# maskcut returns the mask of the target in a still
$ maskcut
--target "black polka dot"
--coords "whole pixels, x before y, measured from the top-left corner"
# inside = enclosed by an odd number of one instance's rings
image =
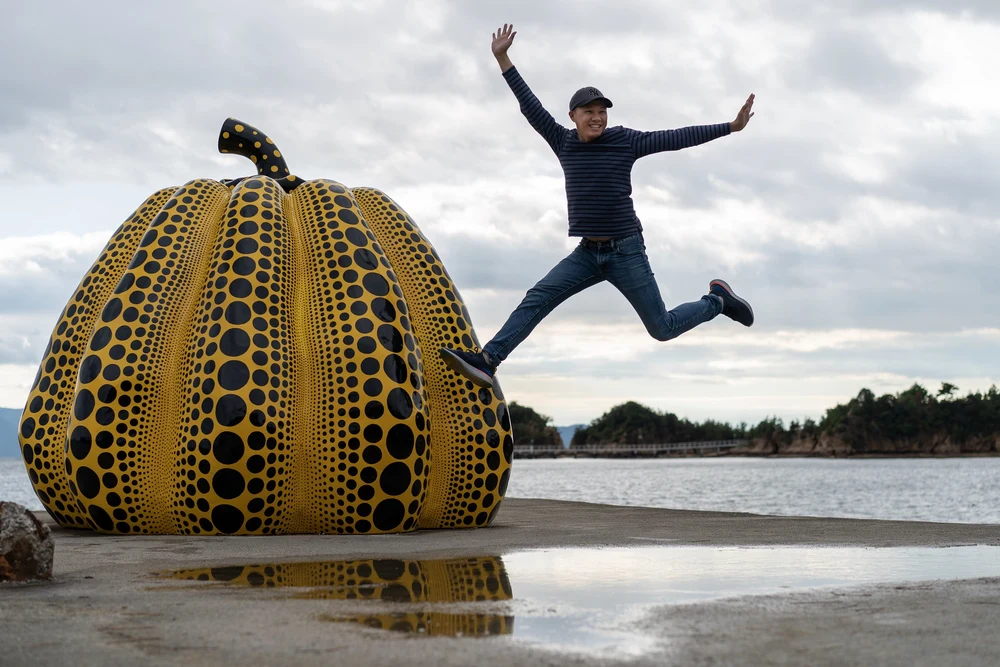
[[[379,319],[384,322],[393,322],[396,317],[395,309],[390,302],[383,298],[377,298],[373,300],[371,307],[372,313]]]
[[[216,406],[216,420],[220,426],[230,427],[239,424],[246,417],[247,411],[247,406],[244,400],[239,395],[233,394],[226,394],[220,398]]]
[[[502,429],[509,431],[510,429],[510,421],[508,411],[505,403],[500,403],[497,408],[497,416],[500,422]]]
[[[363,247],[367,245],[367,238],[363,232],[357,227],[346,228],[345,235],[348,241],[357,246]]]
[[[495,471],[499,469],[500,463],[500,456],[497,451],[493,451],[488,454],[486,462],[490,470]]]
[[[409,467],[404,462],[396,462],[387,466],[381,473],[379,480],[380,487],[386,494],[395,496],[406,492],[410,485],[411,475]]]
[[[93,411],[95,404],[94,395],[87,389],[82,389],[77,394],[74,406],[74,415],[77,420],[84,420],[88,418]]]
[[[387,324],[383,324],[379,326],[377,335],[380,343],[388,350],[395,353],[401,352],[403,348],[403,338],[399,331],[391,325]]]
[[[391,530],[399,526],[402,522],[405,516],[405,507],[399,500],[393,499],[386,499],[379,503],[375,509],[372,518],[375,527],[380,530],[385,531]]]
[[[250,375],[249,370],[243,362],[236,360],[226,362],[220,367],[218,375],[220,386],[230,391],[235,391],[245,386],[249,379]]]
[[[91,499],[95,498],[100,492],[100,480],[97,474],[86,466],[82,466],[77,469],[76,478],[77,485],[80,491],[86,498]]]
[[[237,298],[248,298],[252,292],[252,284],[247,280],[243,278],[240,278],[233,281],[230,285],[229,290],[231,295]]]
[[[236,250],[241,253],[246,254],[252,254],[258,250],[258,244],[253,238],[243,238],[236,245]]]
[[[378,447],[373,445],[365,448],[362,454],[362,458],[366,463],[374,465],[380,461],[382,457],[382,450]]]
[[[92,437],[90,432],[85,426],[77,426],[73,431],[70,438],[70,448],[73,456],[78,460],[82,460],[89,454],[92,444]]]
[[[110,425],[115,419],[115,412],[113,408],[105,406],[98,409],[95,416],[95,420],[100,424],[104,426]]]
[[[389,431],[386,438],[386,447],[390,455],[397,459],[405,459],[409,458],[413,450],[414,444],[414,436],[412,431],[408,425],[404,424],[395,424]]]
[[[29,417],[22,422],[21,427],[21,433],[22,437],[27,438],[31,437],[35,429],[35,421],[33,418]]]
[[[108,531],[112,531],[115,527],[112,519],[103,508],[96,505],[91,505],[89,508],[89,514],[100,529]]]
[[[247,352],[250,346],[250,336],[242,329],[233,328],[226,331],[220,341],[219,348],[226,356],[239,356]]]
[[[374,375],[379,372],[381,367],[377,359],[370,357],[368,357],[361,361],[361,371],[367,375]]]
[[[237,326],[245,324],[251,319],[251,311],[248,305],[244,302],[240,301],[236,301],[229,304],[225,312],[226,321]]]
[[[125,292],[132,287],[135,281],[134,274],[126,273],[121,279],[116,288],[115,291],[116,294],[121,294]]]
[[[340,220],[348,224],[357,224],[359,220],[358,216],[353,211],[348,208],[343,208],[337,212]],[[336,200],[346,200],[346,203],[340,204],[342,206],[350,206],[351,204],[350,199],[343,196],[338,196]]]
[[[239,471],[229,468],[223,468],[216,472],[212,479],[212,488],[218,496],[224,499],[232,499],[236,498],[242,494],[245,488],[245,481],[243,476]]]
[[[360,248],[355,251],[353,256],[356,264],[361,268],[370,271],[376,269],[378,266],[378,260],[375,254],[366,248]],[[376,274],[367,274],[370,275],[378,275]]]
[[[212,522],[217,530],[223,533],[230,534],[236,533],[242,528],[244,521],[244,515],[240,510],[230,505],[223,504],[215,507],[212,511]]]
[[[368,273],[363,278],[362,283],[367,291],[376,296],[386,296],[389,292],[389,284],[384,277],[376,273]]]
[[[255,474],[262,472],[265,466],[265,459],[259,455],[254,455],[248,459],[246,464],[248,472]]]
[[[384,413],[384,405],[379,401],[369,401],[365,407],[365,416],[370,419],[375,420],[379,419]]]
[[[370,443],[376,443],[382,440],[383,430],[378,424],[369,424],[364,428],[363,434],[366,441]]]
[[[233,271],[239,275],[245,276],[253,273],[256,269],[256,263],[251,257],[241,257],[234,262],[233,263]]]
[[[112,322],[121,313],[123,305],[119,298],[115,297],[108,301],[102,312],[101,318],[103,322],[108,323]]]
[[[362,318],[357,321],[356,326],[357,329],[360,333],[365,334],[369,333],[374,330],[374,325],[368,318]]]
[[[364,392],[370,397],[375,397],[381,394],[382,388],[382,383],[376,378],[369,378],[364,384]]]
[[[242,457],[244,453],[244,445],[243,441],[238,434],[226,431],[222,431],[215,439],[212,449],[213,454],[218,461],[225,465],[229,465],[237,463]]]
[[[105,326],[96,331],[91,341],[91,348],[96,351],[102,350],[112,340],[112,332],[110,328]]]
[[[412,413],[413,408],[413,404],[410,397],[404,389],[396,388],[389,392],[386,402],[390,413],[398,419],[404,420],[409,418]]]
[[[404,383],[408,375],[406,364],[402,358],[395,353],[386,357],[383,363],[383,370],[386,377],[397,383]]]
[[[101,371],[102,363],[99,357],[95,355],[90,355],[81,363],[79,374],[79,381],[85,385],[97,378]]]
[[[104,372],[100,375],[109,382],[113,382],[121,377],[122,369],[118,367],[118,364],[109,364],[104,367]],[[102,398],[100,399],[106,402],[112,400],[110,398],[106,400]]]
[[[501,477],[500,484],[498,490],[500,497],[505,495],[509,479],[510,469],[504,471]]]

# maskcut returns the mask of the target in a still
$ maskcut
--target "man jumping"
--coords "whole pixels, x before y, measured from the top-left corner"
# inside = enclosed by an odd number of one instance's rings
[[[695,146],[744,129],[752,116],[754,95],[750,95],[733,122],[648,132],[618,126],[607,128],[607,109],[614,105],[596,87],[580,88],[569,101],[569,116],[576,130],[565,129],[542,106],[513,65],[507,53],[517,33],[507,23],[493,35],[492,51],[529,124],[546,140],[558,158],[565,174],[570,237],[583,237],[577,247],[530,290],[493,339],[480,352],[443,348],[439,352],[448,366],[480,386],[492,387],[496,369],[546,315],[569,297],[606,279],[630,301],[650,335],[661,341],[670,340],[721,314],[749,327],[755,318],[748,302],[737,296],[726,282],[717,278],[709,283],[709,293],[697,300],[666,311],[646,255],[642,229],[631,199],[631,168],[637,159],[657,152],[678,150]]]

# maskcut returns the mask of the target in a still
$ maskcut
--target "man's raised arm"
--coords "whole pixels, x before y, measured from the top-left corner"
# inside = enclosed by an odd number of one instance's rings
[[[632,130],[632,144],[637,158],[654,153],[665,151],[674,151],[698,145],[744,129],[753,115],[752,108],[755,96],[751,94],[739,112],[735,120],[731,122],[712,125],[693,126],[672,130],[665,130],[646,132]]]
[[[513,25],[506,24],[493,34],[492,51],[510,88],[519,102],[521,111],[531,125],[547,142],[557,155],[568,131],[556,122],[550,113],[546,111],[540,102],[520,76],[510,59],[507,53],[517,33],[513,29]]]

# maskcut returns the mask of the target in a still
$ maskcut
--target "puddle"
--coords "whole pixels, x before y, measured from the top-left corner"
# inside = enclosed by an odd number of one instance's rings
[[[325,614],[320,617],[323,621],[354,623],[374,628],[430,636],[485,636],[511,634],[514,617],[503,613],[490,613],[477,609],[467,613],[438,609],[443,606],[504,602],[512,598],[510,584],[501,559],[493,557],[455,559],[423,560],[382,559],[231,566],[174,571],[163,576],[173,579],[222,582],[230,585],[260,588],[292,588],[307,589],[291,593],[290,598],[347,601],[367,601],[411,606],[413,611],[363,614]]]
[[[938,548],[850,548],[826,547],[740,548],[648,546],[635,548],[558,549],[517,552],[498,557],[428,560],[383,559],[234,566],[176,571],[164,576],[174,579],[224,582],[229,585],[262,588],[289,588],[289,598],[332,601],[320,619],[422,636],[504,637],[558,650],[637,655],[653,648],[659,639],[635,631],[634,627],[652,607],[737,596],[782,593],[827,587],[1000,576],[1000,548],[985,546]]]

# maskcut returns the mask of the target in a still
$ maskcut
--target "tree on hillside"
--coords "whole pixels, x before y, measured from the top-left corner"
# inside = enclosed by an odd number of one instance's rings
[[[575,433],[571,445],[602,444],[640,444],[682,442],[729,439],[737,437],[737,432],[728,424],[709,420],[703,423],[693,423],[668,412],[659,412],[634,401],[630,401],[613,407],[603,415]]]
[[[514,439],[515,445],[550,445],[562,447],[562,440],[557,429],[550,425],[551,417],[541,415],[531,408],[512,401],[508,403],[508,410],[514,429]]]

